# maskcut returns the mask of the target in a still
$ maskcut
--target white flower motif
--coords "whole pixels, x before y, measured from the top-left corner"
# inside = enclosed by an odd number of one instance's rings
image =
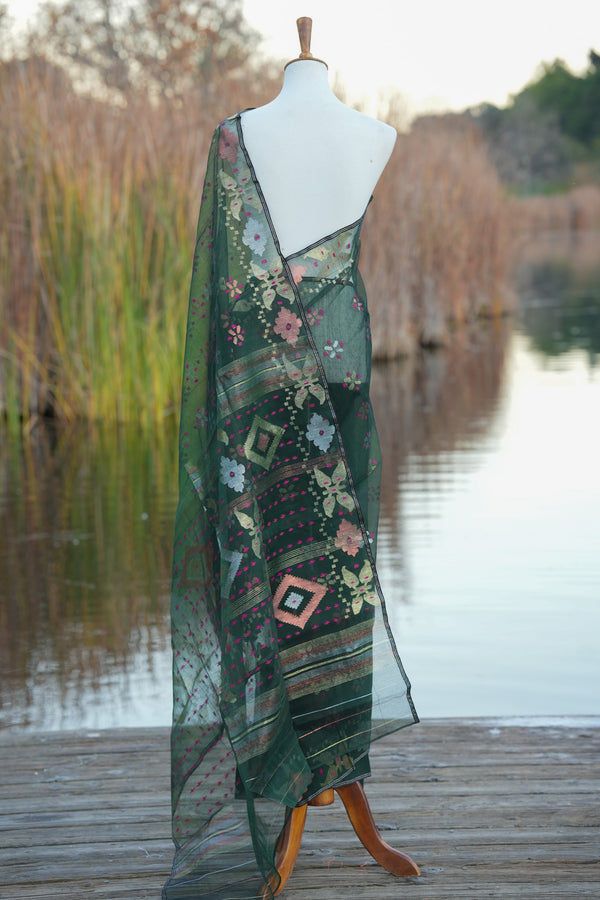
[[[220,464],[221,468],[220,476],[222,483],[236,491],[241,493],[244,488],[244,482],[245,466],[227,457],[223,457]]]
[[[336,358],[340,358],[343,351],[343,342],[339,342],[338,340],[333,340],[335,341],[328,340],[324,348],[324,355],[332,359]]]
[[[265,225],[253,218],[249,218],[246,225],[242,238],[243,243],[251,249],[254,253],[261,254],[266,246],[267,238],[267,231]]]
[[[316,445],[321,451],[327,451],[333,439],[335,429],[333,425],[329,424],[328,420],[314,412],[311,419],[306,432],[308,439]]]

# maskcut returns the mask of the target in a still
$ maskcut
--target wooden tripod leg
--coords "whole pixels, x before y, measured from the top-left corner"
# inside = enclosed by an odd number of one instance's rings
[[[307,804],[293,808],[283,833],[277,853],[276,867],[281,879],[279,886],[274,893],[275,897],[283,890],[294,868],[300,847],[307,811]]]
[[[281,879],[279,886],[274,893],[275,897],[283,890],[294,868],[300,847],[304,827],[306,819],[308,805],[315,806],[331,805],[334,801],[334,789],[325,789],[306,804],[294,808],[287,823],[277,848],[276,867]]]
[[[356,833],[363,845],[371,855],[381,866],[394,875],[399,876],[421,875],[420,870],[410,857],[394,849],[383,840],[375,824],[362,784],[355,782],[335,789],[345,806],[347,814]]]
[[[380,865],[395,876],[417,876],[421,874],[419,868],[410,857],[394,849],[383,840],[375,824],[362,784],[357,782],[334,789],[342,801],[354,830],[365,848]],[[300,848],[306,817],[308,804],[293,808],[277,848],[276,867],[280,877],[280,884],[273,892],[275,897],[282,892],[294,868]],[[330,805],[333,801],[333,789],[327,789],[310,801],[309,805],[320,806]],[[274,886],[271,884],[270,889],[266,886],[264,896],[268,897]]]

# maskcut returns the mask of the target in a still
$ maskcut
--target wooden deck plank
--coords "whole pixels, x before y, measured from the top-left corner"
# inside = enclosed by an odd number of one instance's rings
[[[474,897],[600,897],[600,766],[600,720],[573,725],[507,726],[489,720],[440,720],[428,722],[375,743],[372,755],[374,775],[366,784],[374,817],[387,841],[412,856],[422,868],[422,878],[396,879],[374,863],[354,835],[339,801],[332,807],[310,810],[299,860],[281,900],[338,900],[343,895],[373,900],[409,895],[417,889],[421,900]],[[1,900],[73,900],[88,896],[113,900],[158,897],[172,859],[169,813],[169,742],[167,729],[129,729],[115,731],[59,732],[42,735],[6,734],[0,736],[0,892]]]

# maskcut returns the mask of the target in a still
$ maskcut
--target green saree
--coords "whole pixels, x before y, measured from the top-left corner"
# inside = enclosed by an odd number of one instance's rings
[[[375,565],[380,483],[380,451],[369,397],[370,335],[365,291],[358,269],[361,219],[284,259],[244,142],[240,115],[220,123],[211,145],[199,219],[187,324],[180,434],[180,496],[176,519],[172,595],[173,678],[172,779],[174,865],[163,891],[164,900],[183,898],[270,898],[277,879],[274,864],[275,847],[290,810],[327,787],[353,782],[368,775],[370,741],[417,721],[408,683],[391,635]]]

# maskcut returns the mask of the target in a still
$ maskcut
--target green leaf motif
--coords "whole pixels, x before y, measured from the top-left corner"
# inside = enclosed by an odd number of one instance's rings
[[[222,169],[219,174],[222,185],[225,189],[227,196],[227,205],[232,216],[239,222],[243,206],[242,199],[242,193],[234,177],[230,175]]]
[[[332,517],[336,506],[336,501],[340,505],[349,510],[354,509],[354,501],[352,497],[349,493],[345,483],[346,479],[346,471],[343,461],[340,460],[336,466],[331,476],[326,475],[322,470],[315,469],[314,474],[317,482],[324,492],[323,507],[325,513],[328,517]]]
[[[234,512],[237,519],[242,528],[249,532],[249,536],[251,539],[251,546],[255,556],[259,557],[261,553],[262,543],[259,527],[252,517],[238,509],[235,509]]]
[[[324,389],[317,379],[318,368],[315,362],[309,356],[305,361],[303,366],[291,362],[284,356],[284,362],[287,374],[292,381],[296,386],[295,404],[298,408],[302,408],[305,401],[311,393],[318,400],[320,404],[324,403],[326,398]]]
[[[361,611],[364,602],[374,606],[380,605],[379,597],[372,587],[373,573],[371,565],[369,561],[365,560],[359,574],[352,572],[345,567],[342,567],[342,576],[345,583],[351,590],[351,604],[352,610],[355,615]]]
[[[254,275],[264,286],[262,293],[262,297],[265,307],[270,311],[273,301],[277,295],[290,299],[294,296],[288,280],[286,277],[279,260],[269,269],[263,268],[253,261],[251,264],[251,268]]]
[[[317,260],[326,260],[330,256],[330,252],[329,248],[321,246],[314,248],[303,254],[305,257],[310,258]]]
[[[248,515],[236,509],[235,514],[240,524],[245,530],[249,530],[253,528],[255,524],[252,518]]]

